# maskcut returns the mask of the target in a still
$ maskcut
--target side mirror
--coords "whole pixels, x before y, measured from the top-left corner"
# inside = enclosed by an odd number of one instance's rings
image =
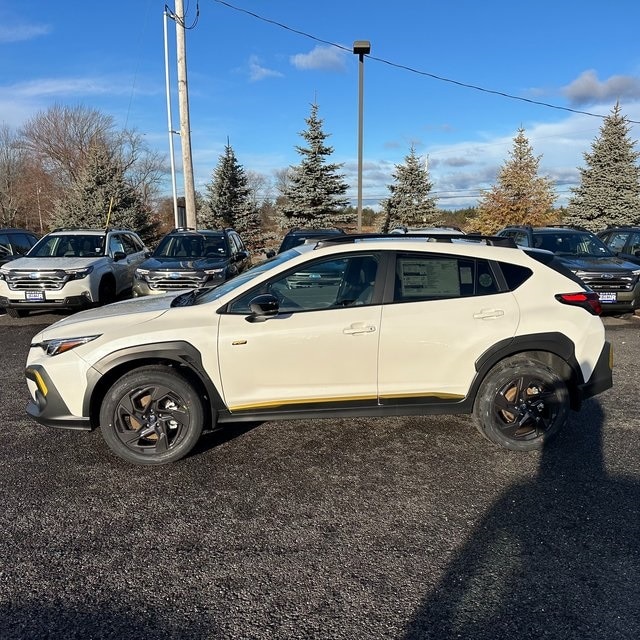
[[[279,309],[279,303],[277,298],[271,294],[263,294],[257,296],[250,301],[249,306],[252,313],[245,319],[250,322],[263,322],[272,317],[277,316]]]
[[[119,261],[125,259],[127,257],[125,252],[121,251],[116,251],[113,256],[113,260],[115,261]]]

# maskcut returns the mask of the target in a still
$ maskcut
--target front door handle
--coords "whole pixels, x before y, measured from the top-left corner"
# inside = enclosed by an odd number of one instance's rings
[[[376,327],[372,325],[367,325],[363,323],[354,323],[350,327],[343,329],[343,333],[349,335],[353,335],[371,333],[376,331]]]

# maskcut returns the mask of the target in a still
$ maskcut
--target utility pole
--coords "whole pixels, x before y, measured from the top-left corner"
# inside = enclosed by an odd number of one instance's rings
[[[181,146],[182,152],[185,199],[186,217],[186,223],[188,227],[196,228],[195,191],[191,146],[188,95],[184,16],[184,7],[183,0],[175,0],[176,43],[177,49],[177,69],[180,127]]]

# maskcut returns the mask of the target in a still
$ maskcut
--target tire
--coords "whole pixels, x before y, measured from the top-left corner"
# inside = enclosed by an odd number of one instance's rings
[[[116,291],[115,282],[109,277],[104,279],[100,282],[98,294],[99,300],[99,305],[102,306],[112,303],[116,300]]]
[[[12,308],[6,308],[6,312],[9,317],[16,318],[20,318],[27,317],[30,311]]]
[[[567,386],[554,370],[534,359],[523,357],[514,357],[497,364],[487,375],[481,384],[474,406],[473,417],[479,431],[488,440],[506,449],[518,451],[531,451],[541,449],[547,441],[554,437],[568,420],[570,404]]]
[[[161,465],[176,461],[187,455],[199,440],[203,430],[204,412],[199,395],[190,383],[172,369],[164,366],[151,366],[131,371],[118,379],[108,391],[103,400],[100,412],[101,433],[106,443],[117,456],[129,462],[147,465]]]

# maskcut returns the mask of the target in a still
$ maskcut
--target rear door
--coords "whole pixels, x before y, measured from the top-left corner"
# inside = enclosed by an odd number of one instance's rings
[[[399,253],[397,257],[393,300],[382,309],[379,360],[379,388],[380,402],[394,404],[460,399],[466,395],[475,373],[474,365],[478,357],[497,342],[515,334],[519,321],[519,309],[512,292],[501,292],[489,261],[437,254]]]

